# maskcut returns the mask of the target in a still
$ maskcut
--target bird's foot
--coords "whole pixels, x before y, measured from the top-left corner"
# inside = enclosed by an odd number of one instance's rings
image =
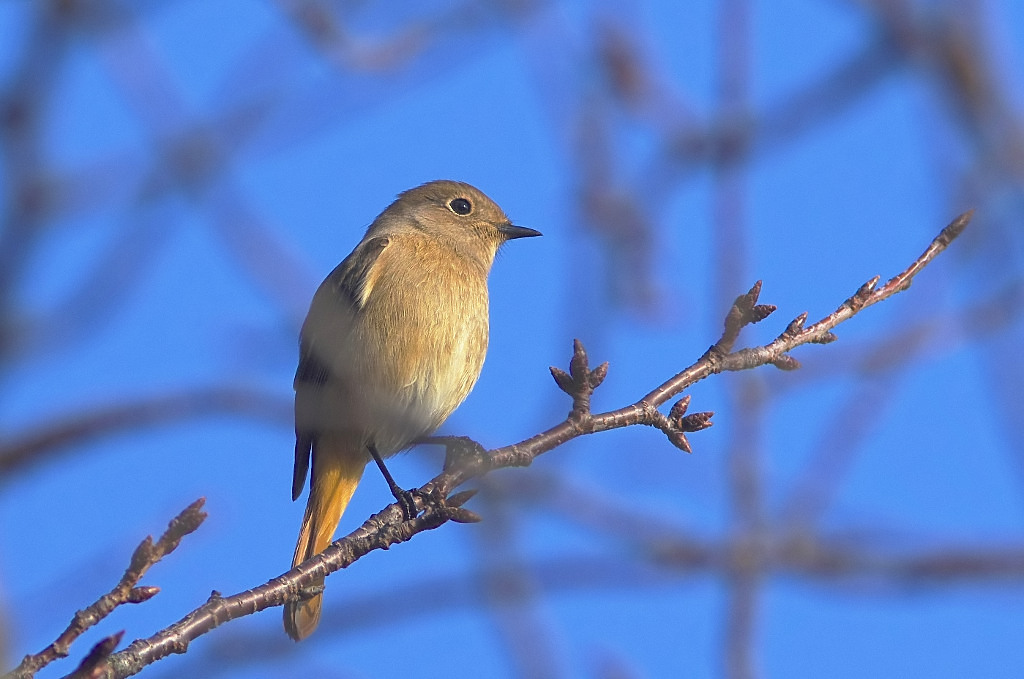
[[[416,497],[424,497],[416,490],[406,490],[396,486],[392,488],[392,492],[403,513],[403,519],[407,521],[417,517],[418,511],[416,505]]]
[[[448,471],[459,466],[465,461],[485,459],[486,448],[471,438],[463,436],[430,436],[419,439],[418,443],[437,445],[443,445],[446,451],[443,471]]]
[[[322,594],[325,590],[325,586],[323,582],[316,584],[312,584],[298,590],[296,600],[299,601],[305,601]]]
[[[415,490],[406,490],[400,487],[395,481],[377,451],[375,447],[371,445],[369,451],[389,486],[391,492],[402,510],[403,514],[404,520],[408,521],[414,518],[418,515],[418,511],[416,507],[416,499],[419,495],[425,502],[427,498],[421,493]]]

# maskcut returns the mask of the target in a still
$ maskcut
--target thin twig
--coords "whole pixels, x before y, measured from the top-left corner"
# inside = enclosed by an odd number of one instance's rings
[[[185,653],[192,641],[225,622],[294,600],[326,576],[351,564],[369,552],[410,540],[413,536],[452,521],[475,521],[476,515],[460,506],[474,494],[469,490],[447,497],[455,488],[496,468],[530,465],[536,457],[584,434],[641,424],[661,429],[677,447],[687,448],[685,433],[710,426],[710,413],[683,416],[689,399],[682,399],[666,417],[658,408],[693,384],[713,374],[771,364],[786,370],[800,366],[787,352],[807,343],[826,343],[836,339],[831,330],[864,309],[907,288],[914,276],[952,242],[966,227],[971,213],[963,214],[946,227],[917,260],[878,289],[873,278],[830,315],[805,328],[806,313],[794,320],[775,340],[763,346],[731,351],[741,328],[765,319],[775,307],[758,304],[760,282],[735,301],[728,315],[722,337],[697,362],[658,386],[638,401],[623,408],[595,415],[589,412],[589,397],[608,371],[604,364],[591,371],[582,343],[576,342],[569,372],[552,370],[556,383],[573,397],[573,409],[562,423],[524,441],[490,451],[463,451],[458,460],[418,490],[416,503],[424,513],[406,521],[397,502],[371,517],[357,530],[286,573],[255,588],[225,598],[215,592],[207,602],[167,628],[146,639],[140,639],[108,659],[100,676],[109,679],[131,676],[152,663],[173,653]]]
[[[227,413],[252,416],[264,421],[271,419],[291,420],[291,403],[273,395],[244,388],[226,387],[207,387],[163,395],[136,399],[49,421],[45,426],[0,440],[0,479],[8,480],[16,474],[70,450],[86,441],[134,429],[195,418],[208,417]]]
[[[176,548],[183,537],[195,531],[206,518],[206,514],[201,510],[205,500],[201,497],[174,518],[158,541],[154,543],[151,536],[147,536],[134,551],[129,566],[115,587],[86,608],[76,612],[71,622],[52,644],[39,653],[26,656],[15,670],[6,675],[4,679],[29,679],[40,669],[60,658],[67,657],[71,646],[82,634],[105,618],[119,606],[128,603],[141,603],[147,601],[161,591],[156,586],[138,586],[139,581],[151,567]],[[112,653],[121,637],[120,633],[110,636],[95,646],[72,676],[89,677],[101,676],[102,663]]]

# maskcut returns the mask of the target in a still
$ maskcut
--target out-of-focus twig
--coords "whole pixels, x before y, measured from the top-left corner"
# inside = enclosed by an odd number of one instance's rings
[[[0,480],[7,481],[19,472],[68,452],[76,446],[97,438],[135,429],[205,417],[232,414],[254,418],[263,421],[277,421],[287,425],[291,423],[291,400],[267,393],[244,388],[222,387],[209,387],[154,397],[137,399],[46,422],[36,430],[18,434],[9,434],[0,439]]]

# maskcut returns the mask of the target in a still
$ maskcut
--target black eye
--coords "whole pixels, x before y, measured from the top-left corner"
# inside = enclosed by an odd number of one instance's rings
[[[449,202],[449,206],[452,211],[459,215],[466,215],[470,213],[472,209],[471,203],[467,200],[463,198],[456,198]]]

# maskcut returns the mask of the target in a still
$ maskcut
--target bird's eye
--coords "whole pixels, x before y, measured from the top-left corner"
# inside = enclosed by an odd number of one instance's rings
[[[463,198],[455,198],[449,202],[449,208],[455,213],[459,215],[466,215],[470,213],[472,209],[471,203],[467,200]]]

